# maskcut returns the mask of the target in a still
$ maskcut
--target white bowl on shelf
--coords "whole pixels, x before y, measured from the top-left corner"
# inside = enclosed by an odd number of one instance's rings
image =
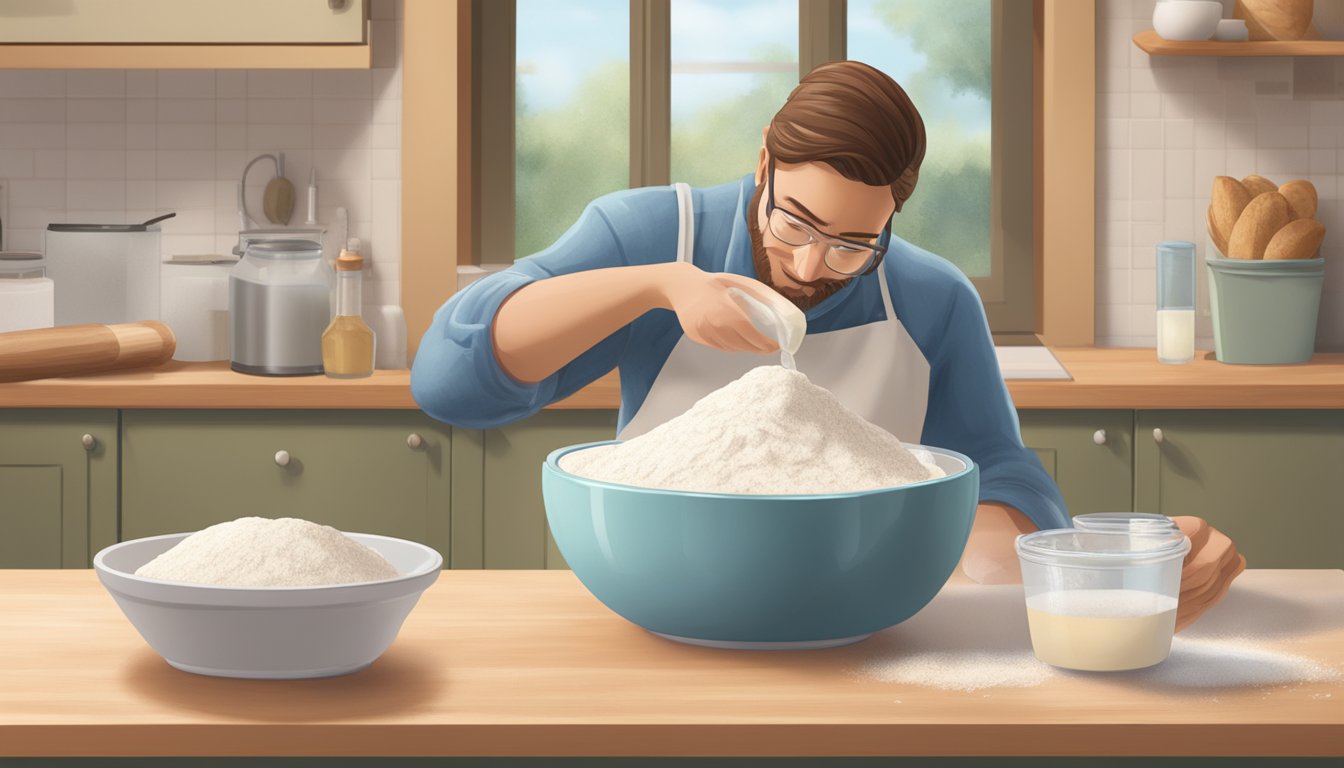
[[[1210,39],[1215,33],[1224,10],[1222,3],[1215,0],[1160,0],[1155,5],[1153,16],[1154,29],[1162,39],[1174,41],[1200,41]]]

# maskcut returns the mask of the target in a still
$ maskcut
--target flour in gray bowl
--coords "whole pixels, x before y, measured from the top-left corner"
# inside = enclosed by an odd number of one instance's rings
[[[245,517],[208,527],[192,534],[135,571],[134,575],[161,580],[234,587],[299,587],[370,582],[394,578],[400,575],[395,567],[376,551],[346,536],[333,527],[295,518]]]

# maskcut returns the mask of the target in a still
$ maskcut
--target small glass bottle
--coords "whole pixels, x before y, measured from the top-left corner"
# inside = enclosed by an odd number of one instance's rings
[[[374,368],[374,333],[364,322],[361,313],[363,257],[358,253],[360,241],[352,237],[335,262],[337,282],[337,304],[336,315],[322,335],[322,354],[324,371],[329,378],[357,378],[371,375]]]
[[[1189,241],[1169,240],[1157,244],[1156,351],[1160,362],[1174,364],[1188,363],[1194,359],[1195,316],[1195,245]]]

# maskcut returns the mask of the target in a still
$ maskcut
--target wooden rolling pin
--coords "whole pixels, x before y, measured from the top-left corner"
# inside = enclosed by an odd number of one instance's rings
[[[156,320],[120,324],[82,324],[0,333],[0,383],[161,365],[171,359],[175,351],[175,336],[165,324]]]

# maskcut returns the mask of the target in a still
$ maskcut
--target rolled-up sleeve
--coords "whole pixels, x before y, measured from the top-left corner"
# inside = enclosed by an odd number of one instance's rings
[[[964,453],[980,466],[980,502],[999,502],[1020,510],[1041,529],[1067,527],[1071,524],[1058,486],[1042,467],[1034,452],[1023,446],[1016,411],[1000,372],[983,306],[970,282],[961,280],[952,293],[946,328],[931,362],[930,389],[922,442]]]
[[[435,419],[463,428],[482,429],[499,426],[531,415],[552,402],[567,397],[616,367],[630,327],[617,331],[547,378],[537,383],[522,383],[509,376],[499,364],[492,346],[492,326],[500,306],[510,295],[535,281],[562,274],[607,267],[625,266],[629,263],[603,210],[595,203],[587,207],[576,223],[551,247],[500,272],[481,278],[452,297],[437,311],[416,352],[411,371],[411,395],[422,410]]]

